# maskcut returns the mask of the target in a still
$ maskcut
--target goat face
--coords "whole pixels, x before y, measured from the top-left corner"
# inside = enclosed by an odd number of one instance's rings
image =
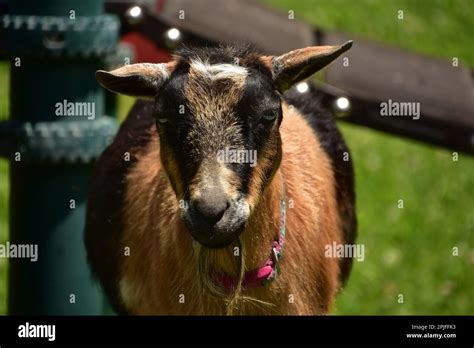
[[[155,104],[155,113],[160,140],[161,158],[177,195],[182,201],[182,215],[185,223],[194,238],[206,247],[223,247],[234,241],[242,231],[258,194],[278,167],[281,150],[278,128],[282,118],[280,98],[270,73],[265,74],[252,67],[246,67],[225,63],[214,64],[192,59],[189,63],[178,66],[158,94]]]
[[[296,82],[309,76],[326,65],[350,47],[350,43],[342,46],[328,46],[314,47],[293,51],[278,57],[259,56],[246,50],[230,48],[182,50],[173,62],[166,64],[136,64],[123,67],[109,73],[102,71],[96,72],[100,83],[111,91],[137,96],[153,98],[155,119],[159,135],[161,161],[182,208],[182,218],[193,238],[206,247],[217,248],[226,246],[234,241],[244,229],[251,212],[258,203],[262,192],[278,168],[282,156],[279,129],[282,119],[281,93]]]

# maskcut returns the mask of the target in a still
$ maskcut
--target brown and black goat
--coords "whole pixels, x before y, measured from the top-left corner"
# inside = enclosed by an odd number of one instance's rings
[[[352,42],[339,46],[321,46],[298,49],[279,56],[262,56],[246,48],[224,47],[179,50],[171,62],[164,64],[132,64],[110,72],[97,71],[98,82],[113,92],[144,98],[136,103],[115,139],[99,160],[92,178],[88,204],[85,240],[90,264],[115,309],[121,314],[182,315],[259,314],[294,315],[326,314],[331,308],[338,290],[349,274],[352,260],[347,258],[326,257],[325,246],[333,244],[353,244],[356,232],[354,178],[351,160],[347,161],[348,150],[330,115],[318,106],[318,102],[290,88],[296,83],[311,76],[349,49]]]

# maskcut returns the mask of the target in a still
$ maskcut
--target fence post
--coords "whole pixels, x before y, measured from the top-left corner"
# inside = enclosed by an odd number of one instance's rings
[[[0,16],[0,49],[10,60],[10,120],[0,123],[0,154],[10,160],[10,244],[30,244],[38,246],[38,257],[36,263],[26,258],[9,258],[8,314],[72,315],[101,314],[103,308],[102,295],[91,278],[86,260],[83,237],[88,176],[93,162],[110,141],[117,129],[117,121],[104,115],[104,93],[95,80],[94,72],[101,67],[104,58],[115,51],[119,32],[119,21],[115,16],[103,14],[103,2],[99,0],[11,0],[9,4],[9,15]]]

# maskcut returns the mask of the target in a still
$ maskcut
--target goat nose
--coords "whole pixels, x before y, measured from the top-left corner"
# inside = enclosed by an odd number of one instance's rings
[[[202,217],[209,222],[214,223],[218,222],[222,217],[229,206],[229,203],[226,198],[222,197],[217,197],[213,197],[205,198],[199,198],[194,201],[195,208]]]

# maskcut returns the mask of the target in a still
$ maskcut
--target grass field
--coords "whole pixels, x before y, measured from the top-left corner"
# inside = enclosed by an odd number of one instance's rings
[[[358,242],[365,245],[365,261],[355,263],[353,272],[346,288],[338,298],[335,314],[447,314],[474,314],[474,158],[460,154],[458,161],[452,161],[452,152],[355,126],[339,124],[352,152],[355,165],[358,202],[359,234]],[[293,10],[296,18],[328,29],[346,32],[358,37],[368,38],[428,55],[445,58],[458,57],[462,64],[474,67],[473,39],[474,35],[474,2],[457,0],[417,1],[410,0],[386,1],[361,0],[357,1],[331,0],[317,1],[265,0],[285,11]],[[0,244],[7,240],[7,206],[8,186],[6,161],[0,161]],[[7,88],[8,75],[6,65],[0,64],[0,118],[6,118]],[[0,313],[5,313],[6,293],[6,261],[0,258]],[[121,99],[120,115],[124,115],[130,104],[130,99]],[[404,11],[404,20],[397,19],[398,10]],[[453,256],[453,248],[459,248],[458,256]],[[397,207],[401,198],[404,205],[402,210]]]

